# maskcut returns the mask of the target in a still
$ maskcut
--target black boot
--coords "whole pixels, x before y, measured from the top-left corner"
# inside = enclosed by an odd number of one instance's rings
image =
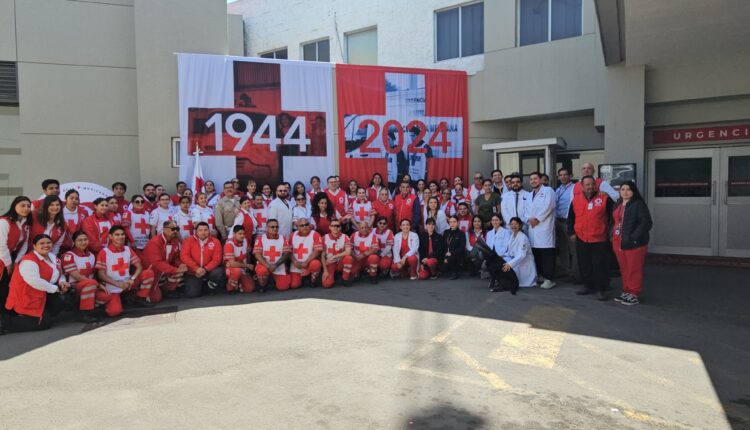
[[[378,284],[378,280],[377,276],[371,276],[370,279],[370,283],[373,284],[373,285]]]
[[[147,300],[146,298],[142,298],[138,297],[133,301],[133,305],[137,307],[146,308],[152,308],[156,305]]]
[[[77,320],[78,322],[82,322],[87,324],[92,323],[98,322],[99,320],[92,310],[88,310],[86,311],[81,311],[78,313]]]

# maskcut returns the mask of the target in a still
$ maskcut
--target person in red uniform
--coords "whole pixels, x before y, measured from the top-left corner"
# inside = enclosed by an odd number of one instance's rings
[[[310,222],[307,218],[301,217],[296,222],[297,231],[293,233],[290,242],[291,247],[290,266],[291,288],[299,288],[302,284],[302,278],[309,276],[310,278],[309,286],[312,288],[317,287],[322,269],[322,265],[320,259],[320,255],[323,250],[323,244],[321,236],[318,232],[314,231]]]
[[[108,244],[110,228],[114,225],[108,215],[108,204],[106,199],[102,198],[98,198],[93,201],[95,210],[94,214],[84,219],[81,230],[85,232],[89,239],[89,250],[93,253],[98,256],[99,252]]]
[[[367,192],[363,187],[358,187],[356,194],[356,199],[350,201],[349,206],[349,214],[352,220],[352,226],[356,230],[362,221],[367,222],[370,227],[372,227],[376,213],[371,202],[367,200]]]
[[[195,226],[195,235],[186,238],[182,243],[182,248],[180,256],[181,261],[186,264],[188,269],[184,276],[185,297],[199,297],[205,289],[213,296],[225,281],[223,267],[221,267],[222,255],[222,248],[219,240],[210,235],[210,229],[207,223],[201,222]]]
[[[633,181],[626,181],[619,186],[620,201],[614,211],[614,226],[612,237],[612,246],[619,264],[622,278],[623,292],[615,301],[630,306],[639,304],[639,296],[642,290],[643,282],[643,268],[648,248],[649,238],[649,232],[652,226],[652,220],[649,210],[638,189]]]
[[[291,247],[288,240],[279,234],[279,225],[278,221],[274,219],[269,219],[266,224],[266,233],[257,236],[253,252],[256,259],[256,267],[255,267],[258,283],[258,291],[263,293],[268,285],[269,279],[272,275],[273,277],[276,289],[280,291],[289,290],[291,283],[291,278],[288,273],[286,267],[286,262],[289,258],[291,253]]]
[[[105,284],[106,291],[111,297],[107,298],[111,301],[111,316],[119,315],[122,311],[122,295],[125,294],[130,299],[132,304],[140,307],[149,308],[155,306],[150,300],[152,287],[154,289],[153,274],[152,270],[144,270],[141,260],[132,248],[126,246],[126,235],[123,226],[114,226],[110,228],[108,245],[100,250],[96,258],[97,278]]]
[[[387,228],[392,231],[395,229],[395,220],[394,222],[395,209],[394,202],[390,199],[390,195],[387,187],[382,187],[378,193],[378,198],[372,202],[372,205],[377,217],[385,219],[387,224]]]
[[[157,199],[156,188],[154,184],[150,183],[147,183],[142,186],[143,196],[145,199],[144,207],[146,211],[150,213],[150,212],[154,207],[158,206]]]
[[[394,237],[393,258],[393,262],[391,268],[391,277],[404,277],[408,275],[411,280],[417,280],[418,276],[417,272],[419,264],[419,257],[418,253],[420,240],[416,232],[411,231],[411,224],[407,218],[400,222],[400,227],[401,231]]]
[[[266,211],[260,214],[261,216],[257,218],[253,211],[253,207],[254,202],[253,199],[247,196],[240,197],[240,209],[236,216],[233,223],[233,227],[228,236],[228,239],[231,239],[233,235],[233,228],[237,226],[242,226],[244,230],[244,236],[250,238],[251,244],[258,220],[263,220],[267,218],[267,210],[261,206],[260,210]],[[262,201],[262,197],[258,197],[258,202]],[[262,202],[258,204],[262,206]]]
[[[53,243],[52,253],[56,256],[60,254],[60,248],[65,238],[66,226],[64,217],[62,213],[62,206],[58,196],[48,196],[44,198],[41,208],[35,215],[35,219],[31,229],[30,237],[35,237],[41,234],[47,234],[52,239]]]
[[[395,218],[394,220],[396,224],[400,226],[403,220],[408,220],[410,225],[418,225],[420,218],[420,207],[418,198],[413,194],[411,192],[411,185],[407,182],[402,182],[399,187],[400,194],[394,198]]]
[[[181,261],[181,244],[179,238],[179,226],[174,220],[164,221],[162,232],[148,241],[142,252],[143,265],[153,271],[155,286],[152,291],[151,302],[158,303],[164,295],[168,298],[177,298],[182,296],[177,289],[188,269],[187,265]]]
[[[175,194],[170,197],[172,205],[173,206],[179,206],[179,202],[185,190],[188,188],[186,183],[183,181],[178,181],[176,184],[176,194]],[[239,180],[238,183],[239,185]]]
[[[83,221],[88,215],[87,211],[80,203],[79,193],[75,189],[70,189],[65,194],[64,206],[62,210],[66,225],[66,231],[65,238],[62,245],[62,249],[64,252],[73,248],[72,235],[76,232],[80,231],[82,226]]]
[[[14,269],[14,264],[19,261],[26,253],[28,248],[30,231],[33,220],[31,202],[29,198],[24,196],[19,196],[13,200],[7,212],[0,217],[0,314],[5,311],[4,305],[8,295],[10,279]]]
[[[472,221],[472,215],[470,211],[470,205],[466,202],[462,202],[458,204],[458,208],[456,216],[460,230],[465,233],[471,229]]]
[[[60,191],[60,182],[56,179],[45,179],[41,184],[44,196],[55,196],[59,197]],[[32,210],[37,211],[41,208],[44,198],[32,201]]]
[[[380,261],[379,252],[380,248],[378,239],[367,220],[362,220],[358,227],[358,231],[352,234],[351,239],[353,250],[353,258],[352,275],[358,279],[363,269],[367,269],[370,279],[371,284],[378,284],[378,269]]]
[[[374,173],[371,178],[370,184],[367,190],[368,196],[368,200],[371,202],[375,202],[379,197],[381,189],[387,189],[387,185],[384,183],[382,175],[379,173]]]
[[[126,230],[129,245],[140,255],[144,249],[149,240],[150,226],[150,216],[145,207],[146,199],[140,195],[135,195],[131,198],[132,204],[123,212],[121,224]]]
[[[394,238],[393,231],[388,226],[388,222],[385,218],[381,217],[376,219],[376,228],[374,233],[378,241],[379,249],[378,256],[379,254],[379,260],[378,269],[380,274],[387,275],[390,270],[393,260],[392,250],[394,243]]]
[[[94,314],[96,302],[104,305],[106,314],[111,317],[120,312],[113,308],[112,301],[113,295],[109,295],[104,287],[100,285],[95,276],[96,257],[88,249],[88,236],[82,232],[75,232],[72,237],[74,248],[62,255],[62,269],[68,281],[79,297],[79,321],[86,323],[95,322],[99,320]]]
[[[127,209],[130,204],[125,197],[127,189],[126,183],[117,181],[119,182],[113,183],[111,188],[113,192],[113,196],[117,201],[117,213],[122,215]]]
[[[430,279],[437,279],[438,275],[438,266],[442,263],[444,256],[444,247],[443,238],[436,230],[436,224],[435,219],[429,218],[425,224],[425,232],[420,235],[419,244],[419,248],[420,262],[418,272],[418,277],[423,280]]]
[[[342,214],[346,214],[348,209],[347,202],[346,192],[340,188],[340,185],[337,176],[329,176],[327,179],[328,188],[324,190],[330,201],[333,205],[332,209],[335,209],[338,213]]]
[[[5,307],[9,312],[0,321],[0,334],[9,331],[19,332],[23,331],[42,330],[49,328],[55,316],[65,307],[60,295],[69,291],[70,284],[61,277],[62,273],[58,259],[51,253],[52,247],[52,242],[49,236],[42,234],[33,239],[33,251],[22,258],[11,278],[9,295]]]
[[[330,223],[335,220],[340,220],[341,214],[333,208],[333,206],[326,193],[319,193],[314,198],[312,204],[310,220],[315,230],[322,236],[330,233]]]
[[[571,241],[575,241],[578,260],[579,270],[584,286],[575,293],[581,295],[596,293],[597,299],[601,301],[607,301],[605,291],[609,283],[608,260],[608,247],[607,236],[610,224],[613,202],[606,193],[598,191],[596,187],[596,180],[591,176],[586,176],[581,179],[583,193],[573,196],[567,220],[567,228]]]
[[[251,271],[255,268],[248,260],[252,248],[245,236],[245,227],[241,225],[235,225],[232,230],[232,237],[224,246],[224,260],[225,274],[227,278],[227,283],[226,287],[229,294],[236,294],[237,292],[250,293],[255,290],[255,286]]]
[[[335,220],[330,223],[331,232],[323,237],[323,251],[322,255],[323,275],[323,288],[331,288],[335,283],[335,273],[341,273],[342,284],[346,287],[351,287],[351,272],[353,260],[352,256],[351,243],[350,238],[341,232],[342,226],[341,221]]]

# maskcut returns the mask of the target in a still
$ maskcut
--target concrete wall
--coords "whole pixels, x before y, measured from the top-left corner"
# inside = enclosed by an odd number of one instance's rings
[[[0,0],[0,61],[16,61],[16,46],[15,23],[15,0]]]
[[[434,11],[464,3],[456,0],[428,0],[409,3],[408,8],[401,0],[383,0],[375,2],[366,0],[335,0],[311,3],[299,2],[281,2],[274,0],[256,0],[246,6],[244,14],[247,54],[254,57],[261,53],[287,47],[289,59],[302,59],[301,44],[329,37],[331,61],[337,63],[345,62],[346,34],[366,28],[377,27],[378,39],[378,64],[411,67],[459,69],[473,73],[482,69],[482,55],[436,62],[435,57],[434,26]],[[485,2],[486,9],[493,2]]]

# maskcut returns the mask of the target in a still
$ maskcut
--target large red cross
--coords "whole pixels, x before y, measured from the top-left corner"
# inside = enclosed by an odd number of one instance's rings
[[[121,276],[125,276],[126,273],[129,268],[129,264],[125,262],[123,258],[121,257],[120,257],[115,265],[111,266],[111,271],[116,272]]]
[[[109,227],[105,225],[101,225],[100,223],[100,234],[102,237],[106,236],[109,232]]]
[[[73,220],[68,220],[67,223],[67,228],[70,233],[75,232],[77,229],[77,225],[75,221]]]
[[[190,222],[188,222],[188,223],[182,226],[182,230],[185,231],[192,232],[193,228],[193,224]]]
[[[298,260],[302,260],[309,250],[308,248],[305,248],[303,243],[300,243],[298,247],[295,250],[296,255]]]
[[[267,220],[267,218],[263,217],[262,213],[260,212],[256,212],[255,215],[256,221],[260,227],[261,226],[264,225]]]
[[[139,230],[142,235],[145,235],[147,231],[150,226],[146,221],[144,216],[144,218],[141,218],[139,222],[133,225],[137,230]]]
[[[364,239],[359,243],[358,248],[358,250],[362,253],[364,253],[370,248]]]
[[[338,249],[335,243],[331,246],[333,247],[328,248],[327,251],[329,255],[336,255],[338,250]]]
[[[276,246],[272,245],[262,254],[268,259],[269,262],[274,263],[275,261],[281,254],[275,247]]]
[[[367,212],[364,206],[361,206],[359,210],[355,213],[358,217],[358,219],[363,220],[369,215],[369,214],[368,210]]]

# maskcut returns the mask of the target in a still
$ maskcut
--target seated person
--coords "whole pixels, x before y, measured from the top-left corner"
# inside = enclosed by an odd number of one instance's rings
[[[272,274],[276,289],[280,291],[289,290],[291,283],[291,278],[287,272],[286,263],[290,256],[291,248],[288,240],[283,236],[279,234],[279,224],[277,220],[273,219],[269,219],[265,224],[266,232],[257,236],[253,252],[257,262],[255,267],[258,283],[258,291],[263,293],[268,285],[269,279]]]
[[[391,268],[391,277],[404,277],[408,275],[412,281],[418,279],[417,271],[419,264],[419,257],[418,253],[420,240],[418,236],[415,232],[411,231],[411,222],[407,219],[403,219],[399,224],[401,231],[394,236],[393,257],[393,262]]]
[[[419,244],[419,253],[420,261],[418,273],[419,278],[423,280],[428,279],[437,279],[438,275],[438,265],[443,261],[444,249],[443,238],[436,230],[436,220],[430,217],[425,223],[425,232],[420,235]]]
[[[351,281],[350,277],[353,260],[351,254],[351,242],[348,236],[341,232],[342,224],[338,219],[334,219],[329,225],[331,232],[327,234],[323,237],[323,245],[324,247],[322,255],[323,277],[323,288],[331,288],[335,283],[335,273],[341,273],[342,284],[346,287],[351,287]]]
[[[187,265],[183,263],[180,257],[181,247],[179,231],[179,226],[175,220],[167,220],[162,225],[162,232],[148,241],[142,254],[144,266],[149,267],[154,273],[154,279],[156,286],[152,291],[151,301],[155,303],[159,302],[164,294],[170,298],[176,298],[182,296],[177,291],[178,286],[182,283],[184,275],[188,269]]]
[[[378,284],[378,271],[380,260],[379,252],[380,248],[378,239],[371,227],[368,220],[359,221],[357,228],[359,230],[352,234],[351,239],[353,250],[353,260],[352,273],[355,278],[358,278],[365,267],[369,275],[371,284]]]
[[[290,268],[291,288],[299,288],[302,284],[302,278],[310,276],[310,287],[317,287],[322,268],[322,264],[320,260],[320,255],[323,250],[323,245],[321,235],[313,230],[309,219],[305,217],[299,217],[295,223],[296,231],[292,234],[291,243]]]
[[[237,292],[250,293],[255,289],[254,281],[252,275],[252,271],[255,267],[248,260],[251,249],[249,243],[245,235],[245,227],[242,225],[235,225],[232,229],[232,238],[228,240],[224,247],[224,264],[227,281],[226,287],[229,294],[236,294]]]
[[[195,228],[195,234],[183,240],[180,258],[186,265],[188,269],[184,275],[185,297],[199,297],[205,289],[209,294],[214,295],[225,281],[223,267],[221,267],[222,253],[221,243],[215,237],[211,236],[209,224],[200,221]]]

